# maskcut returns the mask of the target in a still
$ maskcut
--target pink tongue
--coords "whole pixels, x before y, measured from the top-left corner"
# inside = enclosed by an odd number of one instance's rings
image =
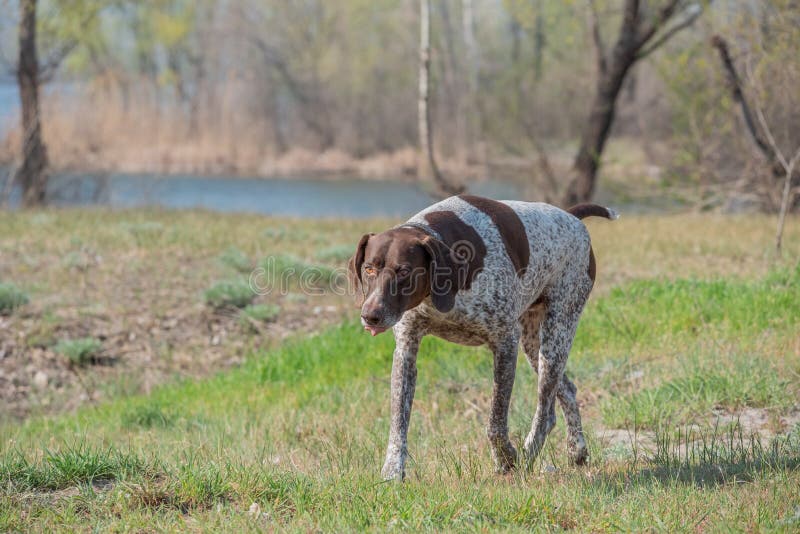
[[[387,328],[383,327],[371,326],[364,326],[365,330],[369,331],[373,337],[385,331]]]

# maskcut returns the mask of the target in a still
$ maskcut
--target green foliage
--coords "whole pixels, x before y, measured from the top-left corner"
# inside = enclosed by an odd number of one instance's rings
[[[291,254],[279,254],[266,257],[259,265],[264,271],[267,282],[276,284],[275,288],[290,285],[299,285],[303,287],[309,287],[324,288],[329,286],[333,283],[341,283],[342,272],[328,265],[309,263]]]
[[[243,308],[252,302],[255,297],[255,293],[248,283],[239,279],[233,280],[217,282],[204,292],[205,303],[215,308],[235,307],[233,308]]]
[[[175,417],[173,413],[165,406],[162,403],[149,401],[131,406],[121,414],[121,425],[128,428],[133,427],[149,428],[158,427],[164,428],[173,424]]]
[[[93,362],[99,355],[102,350],[102,342],[96,338],[88,337],[84,338],[61,340],[52,348],[55,352],[66,357],[71,364],[79,366],[87,365]]]
[[[72,51],[66,58],[66,65],[73,70],[83,70],[91,65],[91,55],[104,51],[107,43],[102,21],[103,15],[112,12],[110,8],[118,4],[118,0],[39,0],[37,8],[37,36],[40,58],[60,57],[63,50]]]
[[[220,263],[241,273],[249,273],[253,268],[253,263],[249,257],[242,251],[236,247],[228,247],[219,257]]]
[[[274,304],[252,304],[245,307],[241,312],[241,316],[245,321],[268,322],[275,320],[278,316],[280,312],[280,307]]]
[[[26,293],[12,283],[0,283],[0,315],[9,314],[20,307],[28,303],[29,299]]]
[[[335,245],[329,247],[320,249],[315,255],[316,259],[320,261],[338,264],[345,264],[354,253],[353,245]]]

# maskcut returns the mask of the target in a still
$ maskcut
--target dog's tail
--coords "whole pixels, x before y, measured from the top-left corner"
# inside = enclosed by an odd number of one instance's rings
[[[604,217],[610,220],[615,220],[619,218],[619,215],[615,210],[594,204],[583,203],[585,204],[579,204],[569,208],[566,211],[579,219],[583,219],[592,216]]]

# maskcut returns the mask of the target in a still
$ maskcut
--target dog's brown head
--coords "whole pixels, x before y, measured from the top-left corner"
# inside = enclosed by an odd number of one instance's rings
[[[463,279],[464,263],[447,245],[417,228],[409,227],[400,227],[378,234],[365,234],[360,240],[355,253],[348,263],[351,281],[360,299],[362,324],[373,336],[383,332],[397,323],[405,312],[417,306],[429,295],[433,304],[439,311],[446,312],[453,308],[456,294],[460,286],[459,279]]]

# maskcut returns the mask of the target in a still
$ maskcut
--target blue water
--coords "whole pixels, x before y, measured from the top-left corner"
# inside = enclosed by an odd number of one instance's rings
[[[3,136],[12,126],[18,117],[19,101],[17,86],[13,84],[6,84],[0,83],[0,136]]]
[[[413,214],[432,203],[433,199],[415,184],[398,181],[375,181],[342,178],[333,180],[303,178],[273,179],[222,177],[173,176],[167,177],[152,175],[114,174],[106,177],[86,175],[59,175],[52,177],[48,189],[49,204],[60,206],[80,206],[93,205],[117,208],[152,206],[177,209],[200,208],[224,212],[243,212],[311,218],[326,217],[340,217],[357,218],[381,216],[402,217]],[[497,198],[518,198],[519,193],[511,184],[485,182],[470,186],[470,193]],[[10,203],[13,207],[19,204],[20,192],[18,187],[13,190]],[[0,168],[0,184],[6,173]]]

